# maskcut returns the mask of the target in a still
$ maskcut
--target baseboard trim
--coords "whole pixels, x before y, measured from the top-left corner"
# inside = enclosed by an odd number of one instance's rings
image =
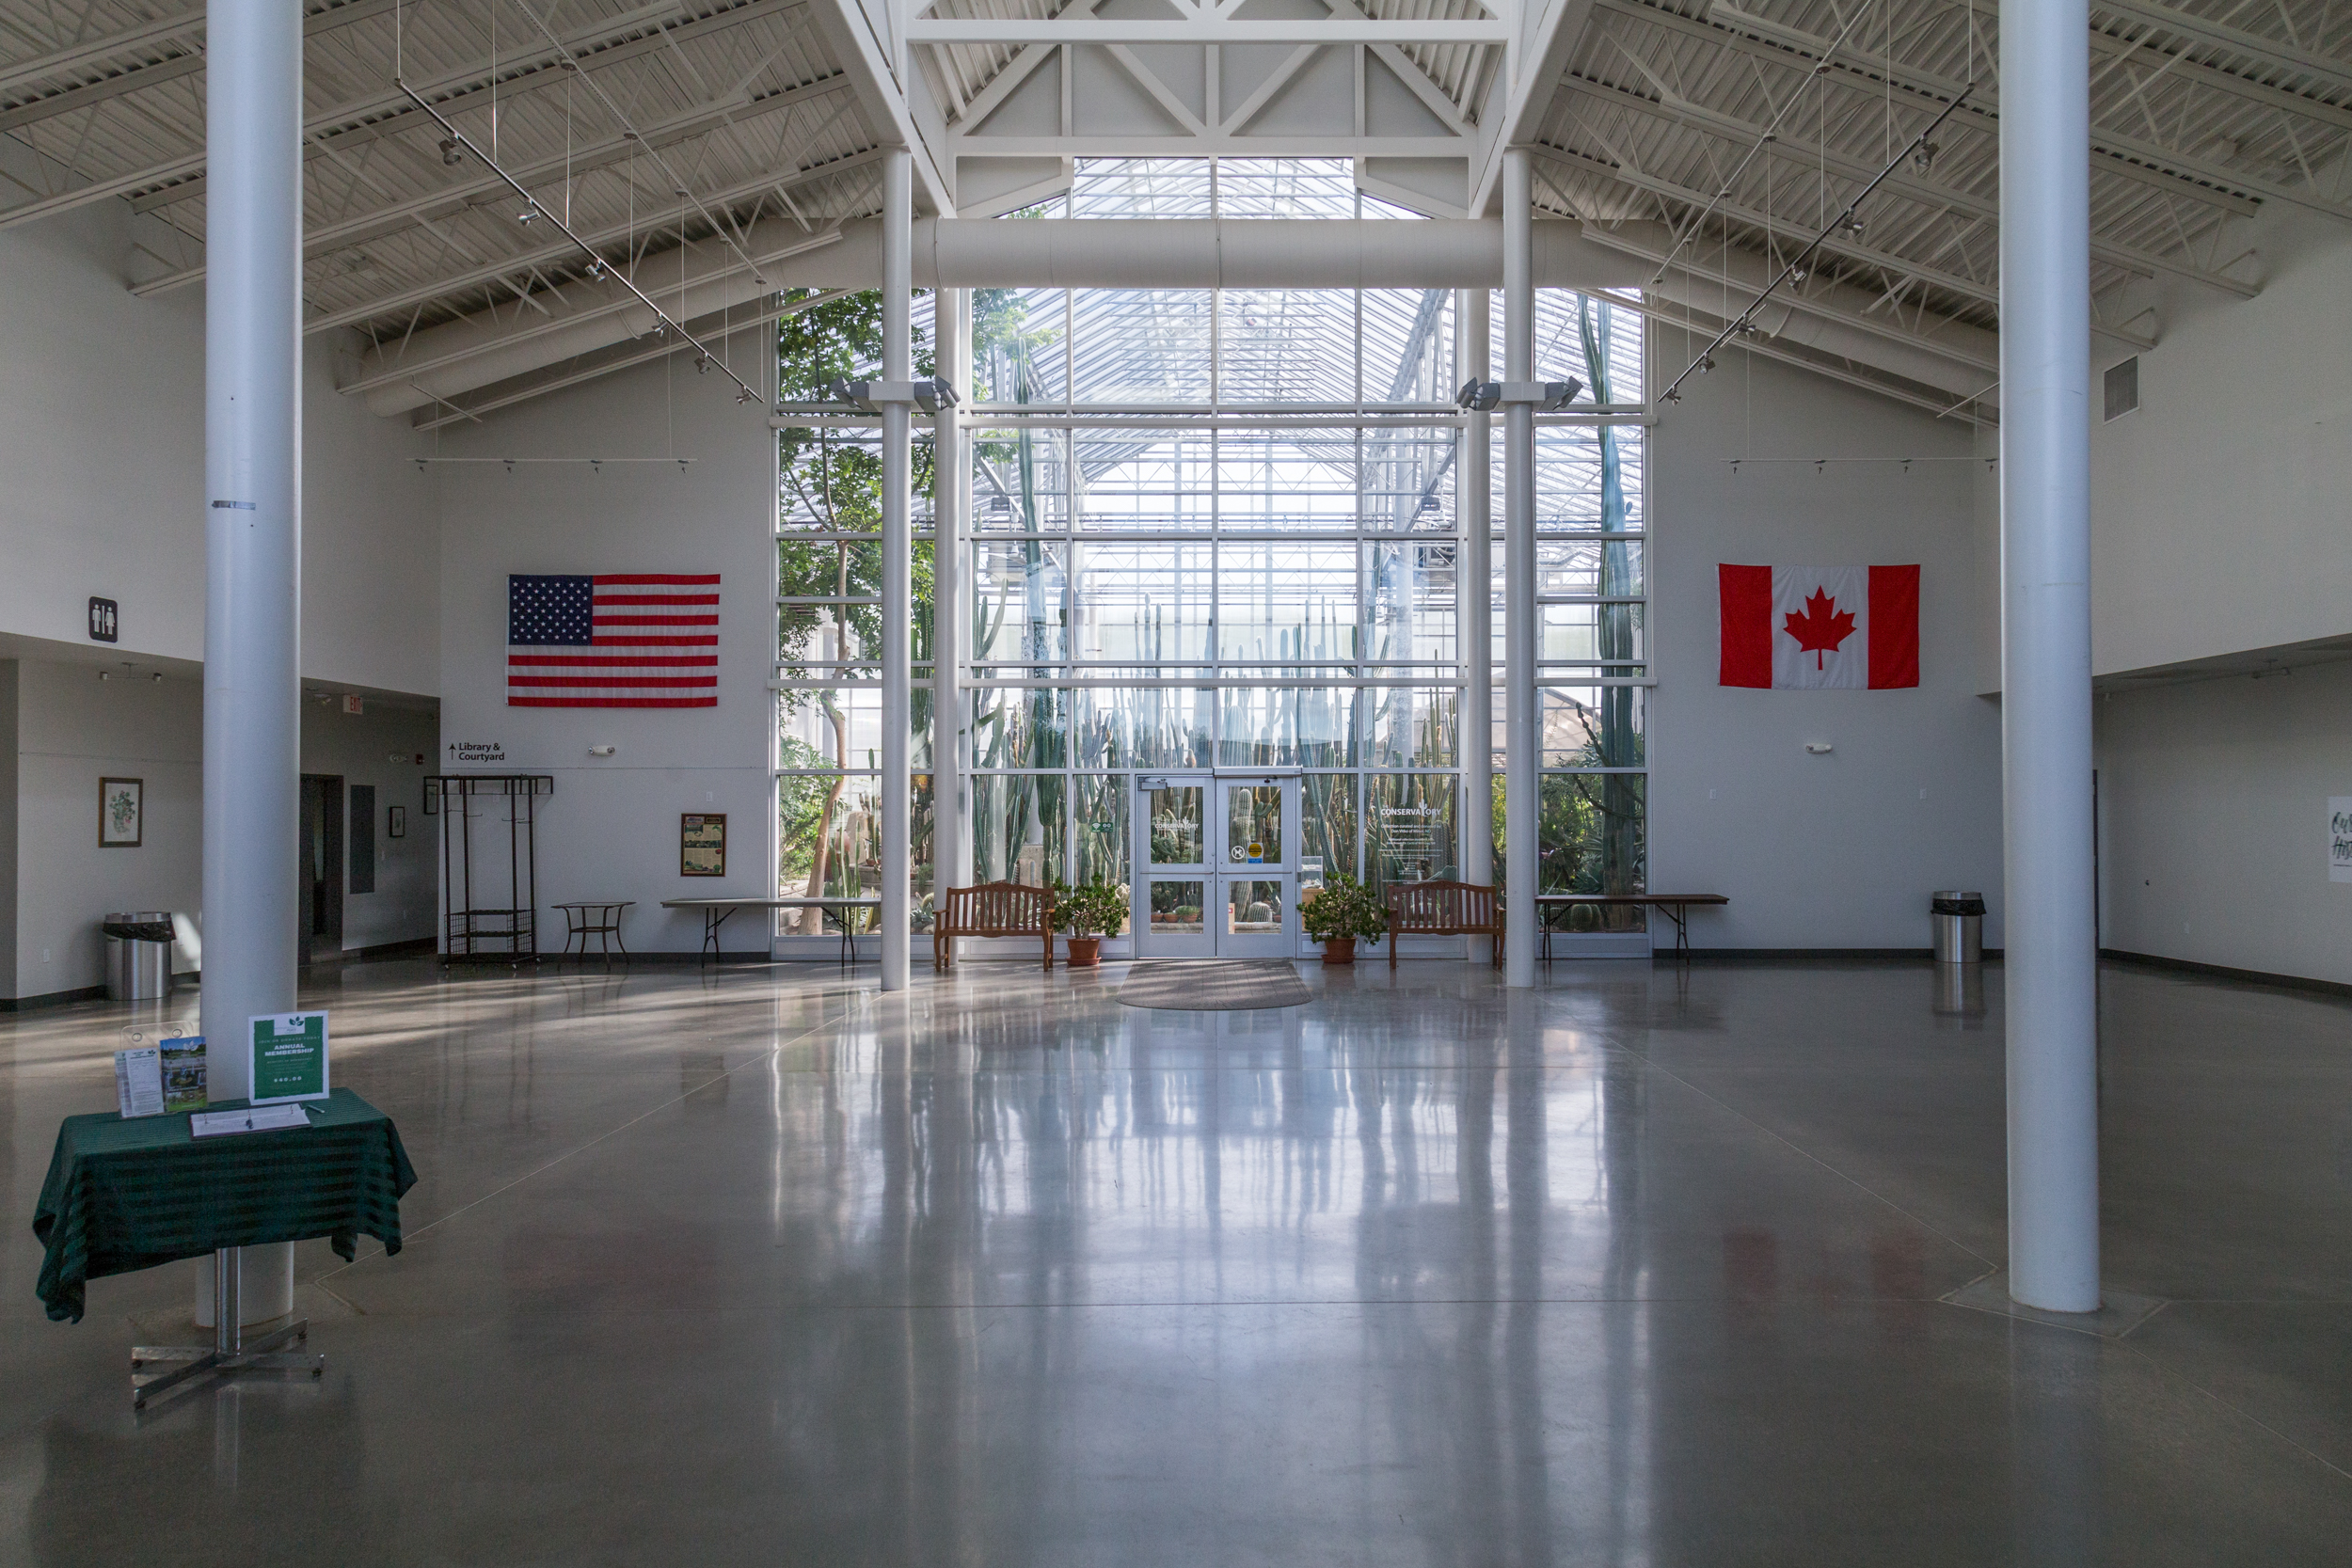
[[[1933,962],[1932,948],[1692,948],[1688,955],[1691,961],[1716,964],[1769,963],[1773,964],[1843,964],[1915,965]],[[1655,948],[1652,957],[1655,963],[1677,962],[1682,957],[1667,946]],[[1987,961],[1999,961],[2004,950],[1987,947],[1982,954]]]
[[[12,1013],[57,1007],[90,1001],[103,1001],[106,996],[105,986],[99,985],[15,999],[0,998],[0,1012]]]
[[[2352,984],[2201,962],[2101,947],[2098,954],[2102,959],[2159,970],[2317,994],[2352,998]]]

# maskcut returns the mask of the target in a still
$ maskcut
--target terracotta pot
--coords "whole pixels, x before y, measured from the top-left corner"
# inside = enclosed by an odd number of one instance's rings
[[[1327,964],[1351,965],[1356,961],[1356,938],[1339,938],[1326,941],[1323,945],[1323,961]]]
[[[1072,937],[1067,940],[1067,963],[1070,968],[1093,967],[1100,964],[1101,937]]]

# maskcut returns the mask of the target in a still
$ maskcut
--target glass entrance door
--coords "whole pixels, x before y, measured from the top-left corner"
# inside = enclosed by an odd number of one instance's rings
[[[1137,957],[1292,957],[1296,948],[1295,891],[1299,832],[1295,775],[1144,774],[1137,780],[1133,919]]]
[[[1210,913],[1216,889],[1209,803],[1215,782],[1208,774],[1138,777],[1135,830],[1132,926],[1136,957],[1210,957],[1216,953],[1216,923]]]

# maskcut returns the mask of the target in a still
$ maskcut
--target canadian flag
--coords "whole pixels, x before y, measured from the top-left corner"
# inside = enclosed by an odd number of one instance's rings
[[[1719,573],[1721,617],[1720,686],[1771,689],[1913,689],[1919,684],[1918,618],[1920,569],[1916,564],[1832,568],[1720,564]]]

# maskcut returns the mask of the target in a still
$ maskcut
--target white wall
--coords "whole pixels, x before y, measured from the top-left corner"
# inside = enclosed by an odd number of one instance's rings
[[[2328,799],[2352,795],[2352,665],[2337,662],[2255,680],[2240,676],[2121,693],[2095,701],[2101,789],[2103,945],[2125,952],[2352,984],[2352,885],[2328,879]]]
[[[2122,355],[2106,354],[2094,365],[2091,451],[2095,672],[2106,673],[2352,633],[2352,557],[2341,547],[2352,515],[2352,236],[2341,223],[2273,205],[2254,228],[2268,275],[2257,298],[2241,300],[2179,282],[2151,293],[2162,323],[2159,346],[2139,355],[2139,411],[2105,422],[2097,373]]]
[[[1649,703],[1651,889],[1727,894],[1729,908],[1692,915],[1692,942],[1702,948],[1924,949],[1930,944],[1929,895],[1943,887],[1980,890],[1988,899],[1987,944],[2001,942],[1998,709],[1978,694],[1980,636],[1973,463],[1867,464],[1752,463],[1734,474],[1726,458],[1964,458],[1971,452],[1971,429],[1734,350],[1718,352],[1719,370],[1685,382],[1683,402],[1662,405],[1649,445],[1656,687]],[[1825,565],[1917,562],[1921,567],[1921,687],[1907,690],[1773,691],[1719,686],[1717,565],[1727,562]],[[1651,385],[1661,388],[1688,364],[1680,333],[1652,334]],[[1808,740],[1833,744],[1829,755],[1807,754]]]
[[[340,776],[344,781],[346,816],[351,812],[351,789],[358,784],[374,786],[375,881],[373,893],[349,892],[350,839],[346,825],[346,889],[342,908],[342,946],[347,953],[433,937],[438,873],[437,824],[422,815],[422,777],[435,768],[438,751],[438,718],[430,707],[365,703],[361,715],[344,713],[341,702],[306,701],[303,711],[300,767],[304,773]],[[389,813],[395,805],[405,810],[406,835],[399,840],[389,837]]]
[[[18,743],[20,704],[18,661],[0,658],[0,890],[6,890],[0,896],[0,998],[14,999],[17,978],[18,798],[19,785]]]
[[[633,899],[624,935],[632,951],[695,952],[702,937],[699,915],[660,911],[663,897],[770,895],[773,832],[771,799],[775,448],[762,407],[733,403],[734,384],[674,356],[513,408],[481,425],[449,431],[451,455],[587,458],[680,455],[691,464],[655,463],[470,465],[437,467],[442,544],[442,756],[446,771],[464,771],[453,747],[495,745],[504,759],[471,770],[551,773],[555,793],[539,803],[537,905],[554,948],[563,927],[551,905],[568,899]],[[718,706],[706,709],[531,709],[504,705],[507,575],[637,571],[717,572],[722,575]],[[723,880],[678,876],[680,814],[721,811],[728,816],[729,874]],[[766,922],[746,914],[726,927],[730,950],[766,950]],[[736,361],[758,352],[755,333],[737,341]],[[612,758],[591,758],[590,747],[616,745]],[[491,828],[502,861],[503,827]]]
[[[2272,206],[2254,225],[2265,276],[2261,295],[2243,302],[2176,283],[2141,290],[2160,312],[2161,343],[2139,356],[2140,409],[2109,422],[2091,410],[2094,670],[2104,675],[2352,634],[2352,565],[2342,547],[2352,514],[2352,239],[2339,224]],[[2352,667],[2309,665],[2256,681],[2242,676],[2118,692],[2096,700],[2101,792],[2103,944],[2124,952],[2340,982],[2352,981],[2352,885],[2328,882],[2324,857],[2327,798],[2352,794],[2352,726],[2342,716]]]
[[[119,657],[201,658],[204,611],[203,293],[196,287],[144,300],[125,289],[135,223],[124,203],[110,202],[0,233],[0,632],[87,645],[87,598],[114,597],[121,606]],[[438,690],[437,563],[429,480],[407,459],[429,450],[422,438],[332,392],[331,356],[349,347],[321,336],[307,343],[305,368],[303,672],[310,676],[425,695]]]
[[[70,992],[103,983],[103,943],[98,923],[107,911],[153,910],[196,911],[201,894],[201,690],[188,678],[98,680],[95,668],[76,662],[17,660],[17,875],[14,879],[16,939],[10,954],[14,996],[23,999]],[[99,846],[99,780],[109,775],[143,780],[143,843],[136,847]]]

